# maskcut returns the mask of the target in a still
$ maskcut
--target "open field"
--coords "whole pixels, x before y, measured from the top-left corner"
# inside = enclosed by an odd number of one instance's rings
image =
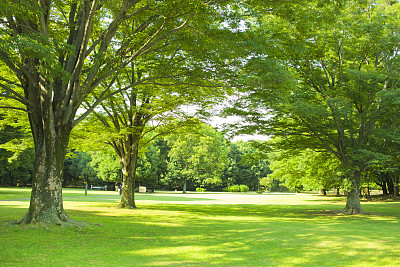
[[[93,225],[82,229],[66,228],[34,228],[27,226],[11,226],[3,222],[22,218],[28,207],[29,189],[0,189],[0,266],[181,266],[229,266],[332,266],[336,265],[353,266],[400,266],[400,202],[363,202],[364,209],[378,215],[354,216],[334,215],[325,211],[342,209],[346,203],[343,197],[326,197],[308,194],[284,194],[258,195],[254,193],[200,193],[180,194],[173,192],[137,195],[137,204],[139,208],[134,210],[122,210],[115,208],[120,198],[116,192],[90,191],[86,198],[83,190],[69,189],[64,191],[64,205],[68,215],[75,219],[89,222]]]

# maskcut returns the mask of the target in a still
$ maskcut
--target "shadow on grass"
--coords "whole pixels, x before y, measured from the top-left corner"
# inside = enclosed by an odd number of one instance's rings
[[[189,195],[188,196],[184,196],[168,195],[166,196],[154,194],[148,195],[141,195],[137,194],[139,195],[135,195],[136,200],[143,200],[162,201],[166,201],[170,202],[181,201],[189,202],[194,201],[210,201],[215,200],[212,198],[197,198],[199,197],[192,198],[188,197]]]
[[[366,207],[381,210],[382,214],[395,217],[375,216],[328,216],[319,214],[325,209],[338,208],[336,204],[328,205],[194,205],[162,204],[145,204],[134,210],[116,209],[114,202],[88,203],[76,202],[66,203],[67,214],[72,218],[101,224],[106,226],[81,229],[67,229],[33,230],[20,227],[0,227],[0,235],[2,239],[0,246],[0,259],[4,259],[4,264],[29,265],[34,258],[37,264],[56,265],[90,265],[111,266],[115,265],[160,266],[192,265],[275,266],[331,266],[341,262],[347,265],[400,266],[398,254],[400,248],[399,219],[400,210],[398,205],[374,204]],[[23,214],[27,211],[25,207],[11,205],[0,205],[0,217]]]

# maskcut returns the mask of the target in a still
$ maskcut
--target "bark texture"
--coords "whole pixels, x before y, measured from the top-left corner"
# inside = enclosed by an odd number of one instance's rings
[[[396,197],[400,196],[399,193],[399,179],[397,175],[393,174],[392,173],[391,178],[393,185],[393,196]]]
[[[65,156],[68,144],[70,130],[63,127],[54,127],[53,120],[49,120],[48,124],[52,130],[44,129],[41,124],[36,124],[32,119],[32,129],[34,129],[35,153],[35,158],[33,182],[29,209],[25,216],[18,223],[34,223],[53,224],[60,225],[64,223],[70,223],[70,219],[66,214],[63,207],[62,192],[62,174]],[[47,121],[50,118],[43,118],[43,121]]]
[[[138,150],[136,145],[132,150],[128,149],[128,153],[124,157],[120,158],[121,168],[122,166],[123,180],[122,193],[121,200],[118,206],[120,208],[136,208],[135,199],[135,192],[136,170],[138,155]]]
[[[347,197],[346,205],[342,212],[343,213],[348,215],[352,215],[365,214],[365,211],[362,209],[360,199],[360,173],[356,172],[353,177],[352,182],[352,189],[348,192]]]

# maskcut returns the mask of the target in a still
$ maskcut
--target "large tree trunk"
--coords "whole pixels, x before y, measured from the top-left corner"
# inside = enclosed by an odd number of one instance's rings
[[[360,179],[361,173],[357,171],[354,175],[352,181],[352,189],[348,192],[346,206],[342,212],[349,215],[365,214],[365,213],[361,206],[360,197]]]
[[[58,131],[48,131],[36,128],[34,136],[35,144],[35,155],[34,174],[32,184],[32,189],[29,209],[24,218],[19,221],[19,223],[32,223],[55,224],[59,225],[72,222],[66,214],[63,207],[62,192],[62,173],[64,165],[64,161],[69,140],[70,130],[63,128],[59,128]]]

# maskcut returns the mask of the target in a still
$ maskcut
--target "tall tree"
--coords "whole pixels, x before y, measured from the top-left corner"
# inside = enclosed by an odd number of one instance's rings
[[[351,214],[363,213],[359,197],[360,177],[369,165],[383,155],[370,146],[374,138],[374,131],[383,126],[378,122],[391,113],[386,100],[399,94],[398,82],[400,77],[397,63],[399,59],[399,3],[395,1],[311,1],[299,3],[295,1],[285,8],[292,12],[281,12],[274,10],[263,15],[254,40],[257,46],[253,46],[255,55],[248,60],[247,84],[251,86],[246,94],[231,111],[246,118],[247,125],[245,131],[266,133],[282,137],[281,148],[309,148],[318,151],[326,151],[335,155],[347,170],[347,178],[350,186],[344,213]]]
[[[230,151],[228,155],[229,162],[224,172],[223,178],[223,182],[229,186],[231,185],[240,184],[246,185],[252,190],[259,190],[259,181],[270,173],[269,164],[266,153],[263,153],[251,145],[254,142],[248,142],[238,141],[230,145]]]
[[[101,1],[97,0],[63,1],[43,0],[39,1],[3,1],[0,10],[0,59],[14,74],[18,82],[3,76],[0,80],[1,98],[7,98],[23,104],[24,107],[9,105],[5,107],[27,111],[35,146],[35,165],[31,198],[29,210],[19,223],[75,224],[64,211],[62,197],[62,171],[71,131],[84,118],[102,101],[121,91],[113,87],[120,69],[126,66],[138,57],[147,53],[160,41],[186,27],[196,27],[190,23],[196,18],[204,19],[203,15],[209,11],[218,12],[221,1],[155,1],[133,0]],[[98,90],[97,99],[83,114],[76,116],[79,108],[91,92],[97,89],[99,85],[104,85]],[[138,21],[140,26],[134,29],[131,35],[121,40],[121,25],[129,21]],[[152,77],[142,77],[136,84],[150,80]]]
[[[233,56],[231,49],[226,49],[233,46],[232,42],[226,41],[234,36],[231,29],[224,28],[222,23],[225,18],[221,17],[212,20],[206,19],[197,20],[196,28],[186,28],[171,36],[167,37],[156,45],[153,50],[137,58],[121,70],[115,85],[121,92],[102,102],[89,120],[88,124],[100,123],[104,132],[111,133],[103,142],[113,147],[120,161],[123,177],[122,199],[118,207],[125,208],[135,208],[135,190],[137,161],[140,149],[158,136],[168,134],[176,129],[191,123],[193,114],[186,114],[184,107],[190,106],[192,111],[196,108],[201,111],[210,107],[213,102],[219,101],[228,91],[226,81],[235,77],[232,68],[237,60]],[[142,26],[134,21],[129,27],[124,27],[122,40],[131,35],[133,30]],[[85,103],[88,107],[99,98],[95,91]],[[153,78],[137,85],[134,84],[144,76]],[[91,128],[85,124],[82,128],[86,131]],[[121,88],[129,88],[123,92]],[[98,126],[95,131],[100,131]]]
[[[332,153],[319,153],[308,149],[303,151],[295,151],[291,150],[274,153],[271,157],[271,171],[273,172],[269,177],[273,179],[278,179],[284,182],[284,186],[294,191],[303,190],[325,190],[329,188],[339,188],[342,184],[336,172],[341,163]]]
[[[170,159],[169,163],[167,176],[163,179],[165,183],[172,183],[179,184],[179,187],[183,188],[183,193],[186,193],[188,180],[191,180],[196,186],[207,187],[221,184],[223,172],[228,162],[228,157],[229,149],[223,136],[211,127],[203,124],[190,132],[178,133],[173,135],[168,138],[168,143],[171,147],[169,154]]]
[[[121,171],[118,160],[113,154],[109,153],[97,153],[93,155],[92,156],[92,160],[90,163],[90,167],[92,167],[96,173],[97,178],[98,178],[103,181],[108,182],[119,182],[120,180],[120,175]]]

